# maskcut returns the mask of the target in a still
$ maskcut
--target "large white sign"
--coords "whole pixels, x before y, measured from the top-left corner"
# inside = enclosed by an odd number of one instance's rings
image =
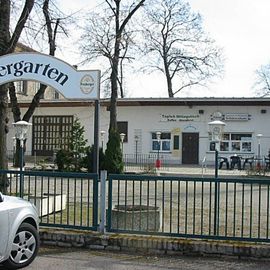
[[[0,85],[8,82],[25,80],[38,81],[46,85],[49,85],[63,94],[67,98],[74,98],[99,99],[100,70],[85,70],[83,71],[77,70],[72,66],[59,59],[48,55],[37,53],[15,53],[6,55],[0,57]]]

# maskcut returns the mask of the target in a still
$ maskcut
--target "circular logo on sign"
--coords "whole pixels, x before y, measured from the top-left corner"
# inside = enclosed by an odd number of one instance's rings
[[[95,85],[93,77],[90,75],[87,75],[83,76],[80,82],[80,87],[81,91],[85,94],[90,94],[94,89],[94,85]]]

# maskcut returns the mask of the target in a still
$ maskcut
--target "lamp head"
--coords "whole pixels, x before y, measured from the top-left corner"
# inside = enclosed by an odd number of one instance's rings
[[[216,120],[208,123],[209,129],[210,133],[211,131],[212,137],[212,141],[216,142],[220,142],[221,140],[225,125],[226,125],[225,123],[219,120]]]
[[[25,139],[26,139],[26,135],[28,130],[28,127],[32,125],[32,124],[25,121],[21,121],[23,120],[19,121],[15,123],[13,123],[13,125],[15,129],[15,135],[16,139],[17,139],[21,141]]]
[[[121,141],[123,144],[124,139],[126,134],[125,133],[121,133],[120,136]]]
[[[157,131],[156,133],[156,137],[159,142],[161,138],[161,132]]]

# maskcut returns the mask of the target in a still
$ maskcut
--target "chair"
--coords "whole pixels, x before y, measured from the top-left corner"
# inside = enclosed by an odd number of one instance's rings
[[[229,169],[229,163],[228,158],[222,157],[220,157],[219,160],[219,168],[220,170],[223,166],[223,163],[227,164],[226,165],[226,169]]]
[[[265,165],[265,169],[270,169],[270,157],[264,157]]]
[[[243,168],[244,170],[247,163],[250,165],[250,169],[254,168],[253,167],[254,159],[254,157],[247,157],[249,158],[245,158],[243,165]]]
[[[230,169],[234,169],[235,165],[237,165],[238,170],[241,170],[241,158],[239,156],[235,155],[230,157],[231,161],[231,165]]]

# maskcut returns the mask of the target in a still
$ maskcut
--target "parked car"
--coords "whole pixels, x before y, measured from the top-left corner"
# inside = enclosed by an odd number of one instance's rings
[[[30,264],[35,258],[37,254],[39,246],[39,235],[38,214],[35,206],[29,202],[17,197],[7,196],[0,193],[0,265],[4,265],[4,269],[16,269],[24,267]]]

